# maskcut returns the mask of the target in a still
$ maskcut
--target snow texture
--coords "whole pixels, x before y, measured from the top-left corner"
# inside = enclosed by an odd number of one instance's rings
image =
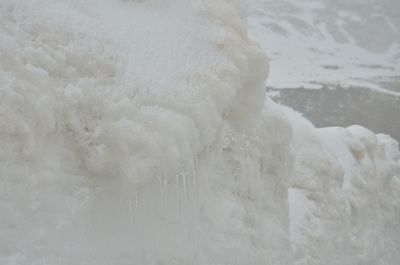
[[[0,264],[10,265],[129,264],[191,264],[214,265],[311,264],[395,264],[400,258],[399,204],[400,200],[400,154],[397,142],[386,135],[377,135],[360,126],[318,129],[291,109],[274,103],[266,97],[264,83],[268,73],[267,60],[260,47],[249,39],[236,1],[210,0],[154,0],[132,1],[88,0],[83,1],[41,0],[2,0],[0,7]]]

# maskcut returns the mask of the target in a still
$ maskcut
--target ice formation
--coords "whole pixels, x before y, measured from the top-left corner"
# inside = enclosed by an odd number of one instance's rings
[[[393,264],[400,258],[399,204],[400,174],[400,154],[397,142],[385,135],[377,135],[362,127],[316,129],[297,113],[266,98],[264,84],[268,71],[267,60],[258,45],[249,40],[235,0],[156,0],[134,1],[89,0],[83,1],[41,0],[22,1],[2,0],[0,7],[0,264],[97,264],[197,264],[201,265],[300,264]]]

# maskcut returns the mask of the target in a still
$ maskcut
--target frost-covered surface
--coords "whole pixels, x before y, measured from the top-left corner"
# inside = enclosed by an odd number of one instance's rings
[[[243,16],[248,20],[250,34],[252,38],[258,41],[271,59],[271,76],[268,81],[268,85],[278,88],[319,88],[324,85],[329,84],[333,86],[359,86],[371,88],[383,92],[399,95],[400,65],[400,20],[398,15],[400,11],[400,2],[396,0],[351,0],[279,0],[241,0]]]
[[[0,264],[86,264],[192,264],[209,265],[258,264],[394,264],[399,258],[399,158],[398,144],[388,136],[376,135],[362,127],[315,129],[310,123],[290,109],[277,105],[265,97],[264,83],[268,70],[266,58],[259,47],[248,39],[245,27],[240,20],[236,1],[208,0],[87,1],[37,0],[25,1],[3,0],[0,6]]]

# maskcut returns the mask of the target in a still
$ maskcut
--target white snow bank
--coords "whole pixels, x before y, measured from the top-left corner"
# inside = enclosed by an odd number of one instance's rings
[[[278,262],[288,260],[289,253],[278,249],[288,249],[287,187],[290,126],[279,118],[263,113],[265,80],[267,72],[266,59],[258,46],[249,41],[234,4],[229,1],[55,1],[7,1],[0,3],[1,56],[0,153],[1,199],[0,264],[127,264],[218,264]]]
[[[366,128],[356,125],[345,128],[336,127],[316,129],[296,112],[285,108],[284,111],[292,122],[294,131],[292,144],[295,158],[295,165],[291,180],[291,187],[289,191],[290,217],[290,230],[294,264],[396,264],[400,257],[400,229],[397,224],[400,220],[399,195],[400,155],[398,142],[386,135],[380,134],[376,135]]]
[[[399,158],[396,143],[388,136],[376,136],[363,128],[335,129],[317,129],[290,110],[266,100],[264,82],[267,76],[267,62],[259,47],[248,39],[245,28],[239,18],[235,1],[210,0],[84,1],[39,0],[25,1],[5,0],[0,3],[0,240],[0,264],[208,264],[289,264],[290,260],[298,262],[327,261],[345,247],[356,259],[367,260],[368,255],[381,255],[383,247],[393,249],[391,259],[398,257],[399,236],[395,232],[398,215]],[[374,245],[370,240],[381,235],[383,244]],[[340,228],[339,234],[347,237],[337,241],[335,228]],[[340,243],[350,237],[349,248]],[[295,208],[298,201],[305,207]],[[291,244],[296,254],[291,257]],[[374,206],[364,210],[369,202]]]

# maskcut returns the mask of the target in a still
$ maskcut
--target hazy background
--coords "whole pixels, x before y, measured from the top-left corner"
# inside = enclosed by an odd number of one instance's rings
[[[389,133],[400,141],[400,1],[396,0],[306,0],[302,1],[294,0],[242,0],[243,17],[247,20],[251,37],[260,43],[270,58],[271,71],[267,85],[271,96],[277,101],[284,103],[302,112],[318,126],[326,126],[360,124],[378,132]]]

